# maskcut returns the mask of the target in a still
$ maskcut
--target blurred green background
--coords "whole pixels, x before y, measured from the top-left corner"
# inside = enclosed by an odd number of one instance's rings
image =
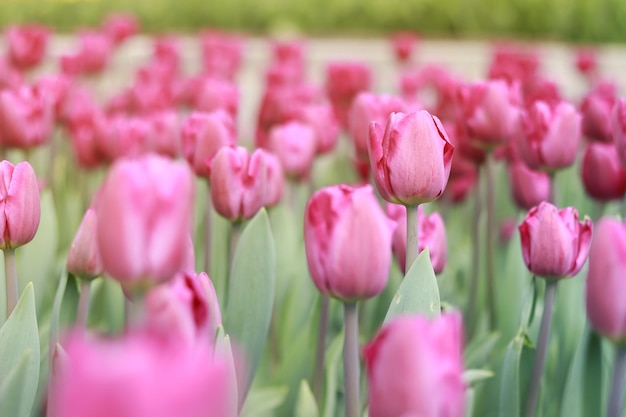
[[[145,32],[177,31],[190,32],[209,27],[244,31],[248,33],[265,34],[279,30],[290,29],[310,35],[335,36],[378,36],[401,30],[412,30],[429,37],[458,38],[509,38],[569,41],[574,42],[626,42],[626,1],[622,0],[0,0],[0,26],[23,22],[41,22],[64,32],[99,23],[103,16],[114,11],[132,12],[137,15]]]

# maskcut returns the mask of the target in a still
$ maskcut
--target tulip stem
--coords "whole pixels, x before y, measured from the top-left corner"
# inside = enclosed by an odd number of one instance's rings
[[[472,226],[472,263],[468,311],[468,315],[470,326],[470,335],[472,327],[476,324],[477,319],[476,314],[476,307],[479,284],[479,265],[480,247],[480,220],[482,208],[480,190],[480,184],[475,188],[474,203],[474,208]]]
[[[495,204],[494,194],[495,190],[494,177],[494,158],[492,153],[488,153],[486,160],[486,169],[487,191],[486,195],[487,215],[487,223],[486,227],[487,241],[486,249],[487,283],[487,305],[489,316],[489,326],[492,330],[496,328],[495,293],[494,263],[495,237],[496,227]]]
[[[206,200],[207,202],[205,215],[204,232],[204,270],[208,275],[210,272],[211,252],[212,234],[212,221],[213,207],[210,189],[210,184],[207,188],[208,195]]]
[[[320,318],[318,332],[318,336],[316,350],[313,386],[313,390],[314,396],[318,404],[321,404],[322,398],[323,381],[324,373],[324,362],[328,327],[329,305],[329,299],[326,295],[322,294],[321,295]]]
[[[626,367],[626,347],[621,346],[617,346],[615,360],[613,370],[613,375],[610,394],[609,395],[607,411],[606,417],[617,417],[621,416],[621,411],[623,406],[624,378]]]
[[[81,329],[86,329],[88,320],[90,302],[91,294],[91,281],[85,280],[81,280],[81,286],[77,311],[76,319],[76,323]]]
[[[6,295],[7,319],[11,314],[18,302],[18,284],[16,267],[15,256],[15,249],[10,249],[8,248],[4,250],[5,273]]]
[[[359,417],[360,400],[359,397],[359,359],[358,336],[358,315],[356,302],[344,302],[344,323],[345,327],[344,342],[344,372],[345,394],[345,403],[346,417]]]
[[[545,362],[549,336],[553,313],[554,302],[556,294],[557,280],[546,280],[546,286],[544,296],[544,306],[539,335],[533,367],[531,380],[526,403],[525,417],[534,417],[539,395],[541,379]]]
[[[405,275],[406,275],[419,254],[418,237],[419,230],[418,229],[418,206],[406,206],[407,220],[407,245],[405,265]]]

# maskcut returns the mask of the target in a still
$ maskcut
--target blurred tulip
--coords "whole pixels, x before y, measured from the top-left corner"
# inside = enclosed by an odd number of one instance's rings
[[[267,182],[266,192],[264,206],[269,207],[278,205],[282,199],[283,195],[285,179],[284,176],[284,171],[280,161],[277,156],[269,152],[263,150],[259,150],[263,156],[266,170]]]
[[[337,118],[343,127],[348,127],[348,113],[354,99],[360,91],[367,91],[371,88],[372,76],[370,68],[363,63],[353,62],[335,62],[328,65],[326,69],[326,92],[332,104]]]
[[[7,147],[14,147],[22,149],[29,149],[42,144],[50,138],[54,125],[54,111],[53,104],[46,95],[39,90],[28,86],[23,86],[16,90],[5,90],[0,93],[0,142]]]
[[[16,69],[4,58],[0,56],[0,91],[7,89],[15,89],[24,83],[23,78],[21,73]]]
[[[583,47],[575,50],[575,65],[578,72],[586,78],[591,85],[597,77],[598,73],[598,63],[596,53],[594,49],[587,47]]]
[[[218,78],[212,78],[204,77],[200,83],[197,90],[194,94],[195,99],[194,103],[197,111],[212,112],[220,109],[227,111],[234,120],[237,118],[239,106],[239,90],[236,84],[227,80],[223,80]]]
[[[92,75],[100,73],[104,71],[108,65],[112,52],[112,41],[105,33],[91,30],[83,32],[79,35],[79,43],[77,51],[72,54],[63,55],[61,58],[61,67],[65,75]]]
[[[509,164],[508,169],[512,195],[515,202],[520,209],[528,210],[533,207],[544,201],[550,201],[551,197],[551,180],[549,175],[544,172],[536,171],[530,169],[521,161],[517,161]]]
[[[104,269],[97,242],[97,217],[96,212],[93,208],[89,208],[85,214],[70,247],[67,260],[67,268],[68,272],[79,278],[87,280],[94,279],[103,274]]]
[[[143,290],[157,283],[169,280],[186,265],[186,247],[191,224],[193,208],[194,186],[192,174],[187,166],[153,154],[149,154],[135,159],[120,159],[114,163],[102,188],[97,207],[98,227],[98,244],[106,272],[121,283],[125,290]]]
[[[308,178],[312,167],[316,151],[317,145],[316,135],[314,129],[308,125],[297,121],[293,121],[285,124],[274,127],[270,132],[269,140],[270,144],[269,148],[279,159],[286,175],[301,180]]]
[[[408,114],[392,113],[389,117],[385,129],[374,121],[370,126],[369,155],[375,183],[382,197],[389,202],[406,205],[416,205],[436,199],[443,193],[449,177],[454,146],[450,142],[438,118],[430,115],[426,110]]]
[[[148,138],[148,149],[153,152],[173,158],[179,157],[181,145],[181,130],[177,111],[165,111],[152,114],[146,117],[146,121],[150,124],[150,134]]]
[[[323,154],[331,152],[334,148],[339,138],[340,131],[340,127],[334,115],[332,108],[329,103],[322,103],[302,106],[296,119],[311,126],[315,132],[316,140],[316,154]]]
[[[50,34],[47,28],[41,25],[32,24],[32,25],[15,26],[8,28],[5,34],[8,50],[8,56],[10,61],[13,66],[22,70],[28,70],[33,68],[40,64],[44,59]]]
[[[129,38],[138,33],[139,29],[139,23],[133,15],[116,13],[108,16],[104,22],[103,26],[103,30],[111,40],[113,44],[118,46]]]
[[[108,119],[101,134],[97,136],[99,151],[110,161],[123,157],[135,157],[149,152],[149,142],[151,135],[151,124],[145,119],[140,117],[117,116]]]
[[[539,77],[540,63],[537,51],[526,48],[522,49],[514,45],[502,45],[496,45],[488,71],[488,77],[492,80],[504,80],[510,85],[518,82],[525,96]]]
[[[590,246],[592,233],[592,222],[588,218],[579,223],[576,209],[569,207],[559,210],[550,203],[543,202],[530,210],[523,222],[519,227],[523,258],[529,270],[536,276],[553,280],[572,277],[579,272],[587,258]]]
[[[442,198],[449,200],[454,203],[459,203],[464,201],[477,184],[478,178],[478,168],[474,163],[462,157],[455,156],[453,160],[449,179],[444,192]]]
[[[615,84],[607,82],[603,82],[596,85],[585,97],[581,105],[582,123],[582,130],[584,135],[590,140],[604,142],[612,142],[610,115],[617,98],[617,88]]]
[[[411,32],[405,31],[403,32],[397,32],[392,36],[391,40],[394,56],[397,61],[401,63],[405,63],[411,60],[415,47],[418,41],[417,35]]]
[[[202,56],[203,72],[210,76],[228,80],[233,80],[240,69],[243,55],[243,41],[238,35],[230,34],[214,30],[205,32],[200,35],[200,43]]]
[[[581,174],[582,180],[586,193],[594,199],[600,201],[609,201],[618,199],[622,199],[626,190],[626,171],[621,164],[616,148],[612,143],[589,142],[586,147],[581,165]]]
[[[589,266],[586,283],[586,305],[587,315],[591,324],[595,331],[623,346],[626,340],[626,226],[623,222],[605,216],[600,220],[595,229],[589,257]]]
[[[370,417],[404,417],[412,415],[434,417],[464,417],[466,387],[462,377],[463,371],[463,333],[461,316],[457,313],[449,313],[431,321],[424,317],[416,316],[402,316],[395,318],[383,327],[375,337],[364,347],[364,353],[368,384]]]
[[[34,170],[28,162],[21,162],[14,166],[10,161],[1,161],[0,166],[0,182],[2,186],[0,193],[0,250],[14,249],[31,241],[37,232],[40,220],[40,202],[39,185]]]
[[[58,75],[51,75],[42,77],[38,79],[34,87],[40,95],[50,102],[54,110],[55,115],[58,119],[61,117],[69,91],[71,87],[71,80],[60,74]]]
[[[612,136],[622,167],[626,168],[626,99],[617,99],[611,114],[611,126]]]
[[[395,224],[385,216],[374,196],[371,186],[355,188],[344,185],[323,188],[312,195],[307,205],[304,223],[304,240],[309,270],[313,281],[321,293],[348,302],[375,296],[383,290],[387,282],[391,259],[391,238]]]

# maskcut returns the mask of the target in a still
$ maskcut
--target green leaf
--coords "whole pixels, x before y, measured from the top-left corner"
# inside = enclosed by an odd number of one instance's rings
[[[584,399],[583,390],[585,360],[590,330],[586,328],[579,342],[573,359],[568,371],[559,417],[583,417],[583,397]],[[600,413],[598,408],[597,413]]]
[[[266,343],[273,306],[276,267],[274,241],[266,212],[263,208],[249,223],[241,235],[234,256],[231,275],[229,284],[228,299],[225,318],[225,328],[240,347],[246,352],[248,361],[248,377],[244,384],[239,384],[244,388],[240,394],[244,397],[254,375]]]
[[[296,404],[296,410],[295,417],[319,417],[319,412],[317,404],[310,387],[306,380],[301,380],[297,403]]]
[[[386,316],[385,322],[398,315],[403,314],[424,314],[430,317],[436,317],[440,315],[440,306],[439,291],[437,281],[430,259],[428,247],[420,253],[403,280],[397,292],[392,301]]]
[[[111,279],[100,277],[91,282],[91,298],[89,311],[88,328],[97,329],[101,332],[113,334],[119,333],[124,328],[125,314],[124,302],[125,298],[123,292],[119,283]]]
[[[237,416],[237,408],[239,403],[237,382],[236,377],[236,368],[233,354],[229,336],[224,334],[223,326],[218,327],[215,343],[215,354],[220,356],[226,361],[228,372],[229,380],[225,382],[229,385],[230,391],[233,395],[232,402],[234,409],[229,411],[227,415]]]
[[[24,290],[16,307],[0,330],[0,374],[3,378],[0,382],[0,415],[15,417],[28,417],[32,409],[38,386],[40,359],[40,351],[33,285],[29,283]],[[6,380],[3,376],[9,376]]]
[[[256,389],[251,390],[240,413],[240,417],[274,417],[274,411],[283,403],[288,391],[287,387],[268,387],[270,388]]]
[[[509,344],[506,351],[503,364],[502,371],[499,402],[499,415],[502,417],[518,417],[520,414],[520,366],[521,356],[524,345],[524,335],[520,332]]]
[[[463,372],[462,378],[466,385],[470,386],[477,382],[493,377],[494,373],[492,371],[483,369],[468,369]]]
[[[584,375],[583,381],[584,385],[582,393],[584,397],[584,411],[583,415],[588,416],[596,414],[602,409],[603,399],[602,368],[603,364],[601,338],[599,335],[592,331],[589,335],[586,353]]]
[[[475,337],[467,346],[464,353],[464,360],[467,368],[472,368],[485,366],[490,358],[493,351],[500,339],[500,335],[497,333],[492,333],[488,335]]]

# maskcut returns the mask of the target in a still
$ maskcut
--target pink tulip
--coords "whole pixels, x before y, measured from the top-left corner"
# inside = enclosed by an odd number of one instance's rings
[[[48,76],[45,76],[38,79],[34,87],[40,95],[50,102],[54,110],[55,115],[57,118],[61,117],[69,91],[71,87],[71,80],[63,75],[52,75]]]
[[[585,150],[581,165],[581,172],[582,180],[585,190],[589,196],[599,201],[609,201],[618,199],[622,199],[626,190],[626,170],[622,166],[615,146],[611,143],[593,142],[589,142]]]
[[[510,84],[519,83],[524,95],[531,89],[539,77],[540,63],[539,57],[536,51],[529,49],[522,49],[513,45],[504,45],[497,45],[493,54],[492,61],[488,70],[490,80],[503,80]]]
[[[8,28],[5,34],[8,48],[8,56],[13,66],[22,70],[28,70],[34,68],[42,62],[45,56],[49,35],[48,29],[40,25],[25,25],[23,26],[15,26]]]
[[[149,142],[151,134],[151,124],[145,119],[140,117],[117,116],[109,119],[104,130],[102,135],[98,135],[98,148],[102,154],[106,156],[110,161],[123,157],[135,157],[149,152]]]
[[[611,130],[614,143],[621,163],[624,168],[626,168],[626,99],[620,99],[616,101],[611,114]]]
[[[109,275],[118,280],[126,290],[143,289],[155,283],[171,279],[185,264],[187,252],[186,248],[193,210],[194,186],[192,174],[187,166],[156,155],[149,154],[135,159],[121,159],[115,162],[110,171],[102,189],[97,208],[98,226],[97,230],[99,247],[105,269]]]
[[[218,110],[211,113],[199,112],[194,112],[184,120],[181,128],[182,148],[182,153],[198,176],[210,178],[212,160],[220,149],[224,146],[234,146],[236,141],[234,121],[229,114],[222,110]]]
[[[266,207],[270,207],[278,205],[282,199],[283,195],[285,179],[284,172],[279,158],[275,155],[269,152],[260,149],[259,151],[263,157],[266,170],[266,176],[267,182],[264,206]]]
[[[447,245],[445,225],[441,216],[436,211],[428,216],[420,205],[418,208],[418,248],[421,253],[428,246],[429,250],[431,263],[436,274],[442,273],[447,260]],[[407,229],[406,206],[388,203],[386,209],[388,217],[392,220],[396,222],[397,226],[392,237],[392,248],[396,258],[398,265],[405,275],[406,247],[407,239],[406,235]]]
[[[55,378],[51,413],[52,417],[102,417],[106,416],[127,417],[169,417],[177,415],[189,417],[201,417],[209,415],[217,417],[227,417],[234,395],[225,381],[229,376],[227,362],[219,355],[214,355],[204,342],[185,347],[167,345],[145,333],[126,333],[122,339],[95,339],[76,334],[66,340],[63,344],[69,360]]]
[[[617,99],[617,86],[612,83],[604,82],[596,85],[587,95],[584,99],[581,105],[582,123],[582,130],[584,135],[591,140],[603,142],[611,142],[612,138],[611,133],[611,125],[610,118],[613,107]]]
[[[510,162],[508,167],[509,179],[511,186],[511,190],[514,201],[520,209],[528,210],[533,207],[544,201],[550,201],[551,193],[551,182],[550,177],[547,173],[538,171],[531,170],[521,161]]]
[[[112,14],[107,17],[103,25],[103,30],[111,40],[113,44],[118,46],[129,38],[138,33],[139,29],[139,24],[137,20],[133,15],[123,14]]]
[[[180,73],[180,68],[182,59],[181,56],[179,41],[175,36],[169,35],[161,36],[154,39],[153,48],[153,55],[152,66],[159,67],[170,76],[174,76]]]
[[[626,340],[626,227],[624,223],[615,219],[604,217],[599,222],[595,230],[589,257],[589,266],[586,283],[586,305],[587,315],[593,328],[599,333],[618,343],[623,344]]]
[[[2,186],[0,193],[0,250],[12,249],[30,242],[36,234],[40,220],[40,206],[39,185],[33,169],[28,162],[21,162],[15,166],[8,161],[1,161],[0,166],[0,182]]]
[[[260,150],[255,151],[251,156],[244,147],[229,147],[225,146],[220,149],[212,160],[210,180],[211,184],[211,197],[216,211],[222,216],[232,221],[239,221],[253,217],[261,208],[266,200],[267,172],[263,155]]]
[[[521,156],[529,168],[551,172],[571,166],[576,161],[581,134],[581,117],[574,106],[566,102],[561,102],[555,107],[550,107],[547,103],[539,101],[533,104],[523,118],[523,127],[524,133],[517,142],[519,146]]]
[[[25,149],[33,148],[47,141],[51,137],[55,119],[53,104],[40,90],[27,86],[23,86],[16,90],[5,90],[0,93],[0,141],[4,146]]]
[[[294,121],[274,127],[270,132],[269,140],[270,144],[269,148],[279,159],[286,175],[300,180],[308,178],[313,164],[317,146],[315,131],[310,125]]]
[[[373,297],[383,290],[387,282],[391,259],[391,240],[394,224],[384,214],[374,196],[371,185],[355,188],[344,185],[323,188],[312,195],[306,207],[304,226],[305,247],[309,269],[313,281],[321,293],[346,301],[351,301]]]
[[[0,91],[7,89],[16,89],[24,83],[22,74],[9,63],[8,60],[3,57],[0,57]]]
[[[343,127],[348,127],[348,113],[354,99],[360,91],[367,91],[371,88],[372,76],[370,68],[363,63],[351,62],[335,62],[328,65],[326,71],[326,92],[333,106],[337,118]]]
[[[296,118],[312,127],[315,133],[317,146],[316,147],[316,154],[325,154],[331,152],[334,148],[339,138],[340,130],[339,124],[334,115],[332,108],[329,103],[321,103],[302,106]]]
[[[91,75],[103,72],[108,65],[112,52],[112,41],[105,33],[91,30],[81,33],[79,37],[79,45],[77,51],[72,54],[61,56],[61,66],[64,73],[68,75]]]
[[[93,208],[89,208],[86,212],[70,247],[67,262],[67,270],[72,274],[82,279],[91,280],[103,274],[104,269],[97,242],[97,217],[96,212]]]
[[[241,66],[243,54],[243,41],[239,36],[217,31],[206,31],[200,35],[200,41],[202,56],[203,70],[205,74],[214,77],[229,80],[233,80]]]
[[[559,210],[550,203],[543,202],[529,211],[524,221],[519,227],[523,258],[528,268],[534,275],[548,279],[560,279],[574,276],[579,272],[587,258],[590,246],[592,233],[592,220],[586,219],[582,222],[578,222],[578,213],[575,208],[569,207]]]
[[[478,179],[478,168],[473,162],[462,157],[457,157],[456,154],[453,160],[449,179],[445,190],[441,198],[447,199],[454,203],[459,203],[465,200],[477,183]]]
[[[414,33],[410,32],[398,32],[393,35],[391,39],[394,56],[398,62],[403,63],[410,61],[412,55],[414,51],[416,45],[418,41],[418,37]]]
[[[420,316],[402,316],[394,319],[383,327],[381,331],[364,347],[364,353],[368,383],[370,417],[404,417],[412,415],[434,417],[460,417],[464,415],[466,388],[462,378],[463,368],[463,333],[461,316],[456,313],[443,315],[432,321]]]
[[[443,193],[450,173],[452,157],[454,147],[450,142],[441,123],[437,117],[432,116],[426,111],[419,111],[411,114],[393,113],[389,116],[385,130],[380,124],[373,122],[370,126],[369,155],[371,167],[376,185],[382,197],[389,202],[406,205],[416,205],[436,199]]]
[[[239,106],[239,90],[236,84],[229,81],[217,78],[212,78],[204,77],[198,87],[198,90],[194,93],[195,97],[194,103],[197,111],[212,112],[220,109],[227,111],[234,120],[237,118]]]
[[[148,138],[148,149],[153,152],[176,159],[180,153],[181,143],[180,125],[177,111],[165,111],[151,114],[145,118],[150,126],[150,134]]]
[[[598,71],[598,62],[595,50],[589,47],[583,47],[576,50],[575,61],[576,68],[583,76],[589,80],[593,80],[596,76]]]

